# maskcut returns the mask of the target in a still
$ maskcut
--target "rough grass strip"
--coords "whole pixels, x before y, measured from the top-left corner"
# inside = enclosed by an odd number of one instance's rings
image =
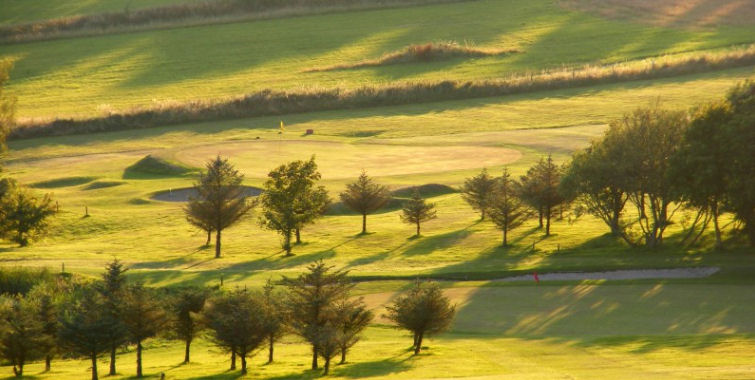
[[[148,128],[187,123],[332,110],[387,106],[499,96],[547,90],[592,86],[601,84],[671,77],[731,68],[755,65],[755,44],[744,48],[703,54],[661,57],[607,66],[587,66],[493,80],[470,81],[411,82],[375,87],[367,86],[354,89],[319,89],[293,92],[265,90],[236,98],[219,101],[197,101],[167,104],[152,108],[139,108],[123,113],[114,113],[100,117],[85,119],[58,119],[50,121],[32,121],[14,128],[9,135],[9,139],[18,139]]]
[[[411,6],[470,1],[474,0],[206,0],[204,1],[141,9],[131,11],[113,12],[74,16],[6,26],[0,26],[0,43],[6,44],[55,39],[169,28],[173,27],[212,24],[287,17],[334,12]]]
[[[439,42],[410,45],[401,50],[386,54],[377,59],[362,61],[350,64],[344,64],[305,70],[305,72],[318,72],[391,65],[407,63],[428,62],[446,60],[456,58],[475,58],[513,54],[518,52],[518,50],[485,49],[467,45],[461,45],[453,41]]]

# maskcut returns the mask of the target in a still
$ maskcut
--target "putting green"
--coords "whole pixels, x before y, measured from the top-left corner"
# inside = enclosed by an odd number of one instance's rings
[[[370,144],[353,144],[337,142],[292,140],[270,141],[251,140],[242,142],[222,143],[187,148],[173,153],[176,160],[191,166],[201,167],[208,160],[218,155],[229,158],[240,170],[250,177],[260,177],[281,163],[299,159],[307,159],[314,154],[319,168],[324,177],[329,179],[350,178],[357,176],[360,171],[364,169],[374,176],[405,175],[470,169],[508,164],[519,159],[522,155],[518,150],[496,147],[464,146],[414,146]]]

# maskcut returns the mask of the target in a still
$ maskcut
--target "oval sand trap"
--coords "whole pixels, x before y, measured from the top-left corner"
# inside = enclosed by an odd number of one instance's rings
[[[159,192],[153,194],[150,198],[154,200],[168,202],[187,202],[190,197],[196,197],[198,192],[193,188],[181,188],[177,189],[171,189]],[[255,187],[245,186],[247,196],[258,196],[262,190]]]

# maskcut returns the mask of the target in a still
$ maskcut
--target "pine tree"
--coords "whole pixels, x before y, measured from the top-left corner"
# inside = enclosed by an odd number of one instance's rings
[[[185,348],[184,363],[190,363],[190,349],[192,342],[203,326],[198,316],[204,308],[207,299],[209,295],[208,289],[191,287],[187,287],[178,290],[178,293],[174,295],[170,306],[170,310],[172,314],[172,330],[176,337],[185,343]]]
[[[423,283],[417,282],[416,286],[409,290],[406,294],[402,295],[387,308],[387,318],[396,323],[397,327],[408,330],[413,333],[414,339],[413,347],[415,356],[420,353],[424,337],[436,334],[447,330],[451,325],[455,316],[456,308],[442,292],[438,284],[433,282]]]
[[[26,300],[21,295],[5,299],[0,307],[0,356],[9,362],[13,367],[15,377],[22,377],[25,364],[30,361],[44,357],[46,347],[50,345],[51,338],[44,333],[44,325],[38,320],[38,305]]]
[[[106,265],[105,271],[102,276],[102,283],[98,284],[97,288],[104,300],[105,304],[105,312],[110,323],[118,327],[110,329],[110,360],[109,375],[113,376],[117,374],[116,365],[116,357],[117,349],[127,342],[126,330],[121,317],[121,313],[123,306],[124,293],[127,280],[125,276],[127,270],[119,259],[115,259]]]
[[[508,244],[508,232],[513,229],[518,227],[527,219],[528,214],[520,199],[517,198],[516,193],[517,184],[510,176],[506,168],[501,176],[498,180],[497,185],[492,197],[489,213],[491,219],[502,232],[503,236],[502,246],[506,247]]]
[[[219,258],[221,254],[221,241],[222,231],[234,225],[250,212],[254,206],[254,202],[250,202],[242,183],[244,176],[237,171],[231,163],[219,156],[206,164],[206,173],[201,174],[198,182],[194,186],[198,197],[191,198],[184,210],[188,221],[209,233],[215,232],[215,257]]]
[[[232,352],[240,357],[242,366],[241,371],[242,376],[247,373],[247,357],[263,344],[267,337],[264,327],[264,307],[261,295],[243,290],[239,290],[220,295],[210,302],[205,312],[206,323],[212,333],[212,339],[217,345]]]
[[[274,359],[274,343],[286,332],[284,322],[285,316],[283,312],[283,306],[278,298],[279,295],[275,293],[274,285],[269,278],[263,289],[263,318],[264,316],[263,327],[268,345],[268,363],[272,363]]]
[[[125,293],[121,316],[131,341],[136,344],[136,360],[137,366],[136,373],[136,377],[140,378],[143,376],[142,367],[142,354],[143,348],[142,343],[147,339],[153,337],[167,325],[168,319],[162,307],[162,301],[157,299],[155,295],[140,284],[136,284],[129,287]]]
[[[328,266],[320,260],[307,266],[307,271],[296,278],[284,277],[282,281],[289,291],[285,302],[285,306],[288,318],[288,324],[294,332],[311,344],[312,348],[312,369],[318,369],[318,355],[322,354],[321,342],[329,336],[329,324],[333,321],[328,317],[332,315],[332,310],[339,301],[348,298],[350,290],[355,286],[348,280],[346,271],[332,271],[333,266]],[[329,345],[334,342],[328,341]]]
[[[347,185],[346,190],[340,194],[340,198],[343,203],[352,210],[362,215],[362,234],[367,234],[367,228],[366,220],[368,215],[384,207],[391,200],[391,194],[387,187],[378,184],[363,171],[356,181]]]
[[[462,194],[462,198],[474,209],[481,213],[481,220],[485,220],[486,215],[489,207],[493,191],[495,187],[495,179],[488,174],[487,169],[483,169],[480,174],[474,177],[466,179],[460,190]]]
[[[62,347],[72,353],[85,356],[91,360],[91,365],[92,380],[98,380],[97,359],[99,355],[110,350],[112,343],[112,337],[123,334],[123,325],[112,318],[107,302],[100,292],[90,288],[86,288],[62,308],[61,325],[59,332],[59,339]]]
[[[437,217],[434,204],[426,202],[419,194],[419,190],[415,187],[413,190],[412,198],[405,203],[402,209],[402,213],[400,217],[403,222],[416,225],[416,236],[420,236],[420,229],[421,223],[433,219]]]

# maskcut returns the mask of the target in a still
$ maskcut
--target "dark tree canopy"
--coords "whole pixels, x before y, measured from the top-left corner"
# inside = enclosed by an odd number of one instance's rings
[[[28,189],[12,186],[6,188],[6,192],[0,200],[0,234],[21,246],[27,246],[32,238],[44,232],[48,226],[50,217],[54,215],[55,211],[52,200],[49,194],[40,198],[32,194]]]
[[[244,176],[237,171],[229,161],[218,156],[206,164],[206,172],[200,175],[199,181],[194,185],[198,197],[190,199],[184,210],[189,222],[209,233],[214,231],[216,235],[215,257],[219,258],[221,254],[221,239],[222,231],[236,223],[249,213],[254,206],[254,202],[249,201],[246,191],[242,184]]]
[[[721,247],[722,241],[719,220],[726,198],[727,173],[730,162],[730,156],[726,134],[721,132],[722,127],[731,121],[732,116],[730,106],[725,102],[718,102],[705,105],[697,109],[694,113],[677,152],[671,158],[671,165],[669,169],[669,174],[675,193],[675,197],[679,197],[687,205],[699,210],[694,222],[703,221],[699,223],[693,223],[687,236],[692,236],[696,224],[701,224],[697,238],[705,229],[709,221],[713,220],[716,248]]]
[[[416,227],[416,236],[420,236],[420,229],[421,223],[433,219],[437,217],[434,204],[426,202],[421,196],[418,189],[415,187],[411,198],[404,203],[400,217],[403,222],[410,224],[414,224]]]
[[[755,98],[755,81],[749,80],[735,87],[728,95],[727,99],[731,108],[731,121],[725,124],[723,130],[726,137],[726,143],[723,147],[729,155],[730,161],[726,171],[726,191],[727,205],[734,213],[738,219],[742,221],[751,246],[755,248],[755,158]]]
[[[192,342],[203,327],[199,314],[204,308],[206,301],[209,296],[209,290],[205,288],[193,287],[185,287],[180,289],[173,295],[170,303],[171,325],[171,329],[176,337],[185,343],[184,363],[190,363],[190,347]]]
[[[491,201],[492,194],[495,186],[495,178],[494,178],[488,174],[487,169],[483,169],[480,174],[474,177],[466,179],[460,190],[462,194],[462,198],[474,209],[478,211],[481,215],[481,220],[484,220]]]
[[[367,230],[366,223],[366,216],[384,207],[390,201],[391,197],[390,191],[387,187],[377,183],[363,171],[355,182],[348,184],[345,191],[340,194],[340,198],[343,203],[352,210],[362,215],[362,234],[366,234]]]
[[[333,271],[333,267],[327,265],[320,260],[307,266],[307,271],[295,278],[284,277],[282,281],[288,290],[285,306],[288,319],[288,324],[293,331],[312,345],[312,369],[318,369],[318,355],[322,354],[321,350],[327,348],[329,353],[333,345],[338,345],[324,338],[331,337],[332,329],[332,310],[339,301],[348,298],[350,290],[355,286],[348,280],[346,271]],[[320,347],[326,340],[329,347]]]
[[[680,147],[683,135],[688,123],[686,112],[662,110],[657,104],[650,107],[640,108],[618,120],[611,123],[605,137],[609,144],[624,149],[621,165],[627,165],[627,182],[625,191],[630,195],[629,200],[635,206],[638,217],[636,223],[640,228],[645,245],[649,247],[661,246],[663,239],[663,235],[679,205],[674,202],[678,200],[669,173],[671,158]]]
[[[275,291],[275,287],[269,278],[263,290],[263,328],[268,344],[268,363],[274,362],[274,343],[283,336],[286,331],[284,307],[280,298],[282,296]]]
[[[97,285],[97,289],[103,297],[106,307],[105,312],[112,323],[119,326],[110,330],[110,360],[109,375],[114,375],[117,373],[116,366],[116,352],[119,347],[127,343],[127,330],[121,317],[127,282],[125,274],[128,270],[117,258],[106,265],[105,271],[102,275],[102,282]]]
[[[391,305],[387,307],[387,318],[396,323],[397,327],[408,330],[414,334],[414,355],[420,354],[423,337],[436,334],[447,330],[452,324],[457,309],[443,293],[437,283],[431,282],[423,283],[417,282],[416,286],[401,296]]]
[[[266,341],[266,333],[264,327],[264,307],[261,295],[244,290],[237,290],[217,296],[210,301],[204,313],[207,325],[211,332],[212,340],[220,347],[232,352],[240,357],[242,366],[241,373],[247,374],[247,358]]]
[[[0,306],[0,357],[8,361],[13,367],[13,371],[16,377],[22,377],[25,364],[31,361],[43,358],[47,348],[51,343],[52,338],[44,333],[44,325],[38,318],[38,305],[30,299],[25,299],[19,295],[15,297],[4,297]]]
[[[493,193],[490,205],[489,212],[490,218],[503,233],[503,237],[502,246],[506,247],[508,244],[508,232],[518,227],[528,218],[529,214],[526,208],[516,194],[518,185],[515,180],[511,179],[507,169],[504,169],[502,175],[497,181],[496,187]]]
[[[626,164],[628,160],[623,157],[627,152],[613,140],[604,138],[593,142],[587,149],[575,152],[570,163],[567,168],[561,181],[560,190],[570,198],[576,199],[576,205],[575,210],[578,217],[586,213],[590,214],[602,220],[610,229],[612,234],[632,243],[627,234],[628,223],[623,218],[624,209],[629,199],[628,187],[629,169]]]
[[[155,296],[154,292],[140,284],[136,284],[128,287],[123,300],[123,307],[121,311],[121,317],[128,333],[129,340],[136,345],[136,377],[143,377],[142,362],[143,341],[156,335],[167,325],[168,319],[161,301]]]
[[[288,256],[292,255],[292,246],[291,241],[292,235],[305,225],[311,223],[323,214],[329,203],[327,192],[323,186],[316,186],[316,181],[320,180],[321,175],[317,169],[314,155],[307,161],[295,161],[282,165],[270,172],[264,186],[264,190],[260,197],[262,212],[260,219],[260,225],[277,232],[283,237],[282,247]]]
[[[97,359],[99,355],[110,350],[114,333],[120,331],[125,334],[123,324],[113,319],[107,307],[107,302],[100,292],[89,287],[80,292],[62,308],[61,325],[59,333],[60,345],[69,352],[89,358],[92,364],[91,370],[92,374],[92,380],[98,380],[97,365]]]
[[[355,300],[343,299],[337,302],[333,310],[333,325],[335,329],[335,339],[341,354],[341,364],[345,363],[348,350],[356,344],[360,340],[362,331],[367,327],[374,317],[373,313],[368,309],[361,298]]]
[[[541,158],[539,162],[529,169],[526,175],[521,177],[519,194],[521,199],[538,212],[540,221],[540,226],[543,227],[543,217],[545,220],[545,235],[549,237],[550,231],[551,221],[555,208],[563,204],[566,200],[559,190],[559,186],[564,168],[557,166],[549,154],[546,158]]]

